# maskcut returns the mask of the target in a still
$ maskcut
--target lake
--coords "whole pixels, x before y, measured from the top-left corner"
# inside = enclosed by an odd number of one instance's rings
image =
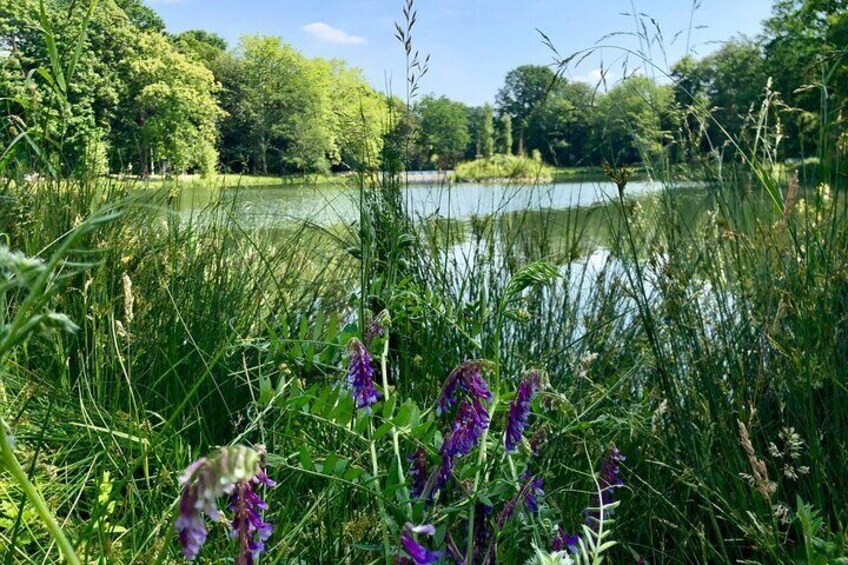
[[[466,221],[473,218],[527,211],[549,210],[560,211],[601,205],[617,199],[617,189],[613,183],[584,181],[531,186],[503,184],[476,184],[468,183],[448,185],[413,184],[403,189],[403,197],[412,216],[417,219],[448,219]],[[298,224],[306,221],[324,227],[355,222],[358,217],[359,188],[330,185],[306,186],[291,186],[255,187],[219,190],[201,187],[183,189],[179,203],[180,211],[187,214],[208,205],[219,193],[234,204],[234,219],[248,225],[265,225]],[[625,193],[631,197],[644,197],[663,190],[663,184],[643,181],[629,183]]]

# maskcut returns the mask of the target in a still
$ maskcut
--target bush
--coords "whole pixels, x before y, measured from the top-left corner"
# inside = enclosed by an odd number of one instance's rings
[[[492,181],[501,180],[539,182],[551,182],[553,178],[553,169],[537,159],[507,155],[496,155],[490,158],[486,158],[460,164],[455,168],[454,177],[456,181]]]

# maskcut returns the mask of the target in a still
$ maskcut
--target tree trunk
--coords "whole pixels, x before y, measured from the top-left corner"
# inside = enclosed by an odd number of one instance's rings
[[[525,143],[525,126],[522,125],[520,131],[519,138],[518,157],[525,157],[525,151],[524,147]]]

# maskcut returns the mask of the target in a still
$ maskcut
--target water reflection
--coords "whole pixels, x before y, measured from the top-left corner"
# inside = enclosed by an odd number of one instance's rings
[[[476,216],[485,216],[540,209],[563,210],[608,202],[617,196],[615,185],[607,182],[575,182],[550,185],[528,186],[496,184],[459,184],[443,186],[429,184],[411,185],[405,188],[403,197],[411,214],[416,218],[449,218],[459,220],[468,220]],[[181,194],[179,203],[180,211],[189,212],[207,205],[219,196],[235,203],[236,220],[253,225],[260,224],[307,221],[325,227],[340,223],[352,223],[357,219],[359,191],[357,187],[323,186],[276,186],[217,190],[203,187],[186,189]],[[658,183],[634,182],[627,187],[628,194],[636,197],[657,192],[663,187]]]

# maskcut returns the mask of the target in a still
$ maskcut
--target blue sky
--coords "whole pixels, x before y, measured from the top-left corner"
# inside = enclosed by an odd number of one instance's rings
[[[621,15],[633,8],[656,19],[667,44],[667,59],[671,64],[686,52],[687,45],[698,56],[714,50],[718,43],[741,33],[755,35],[770,12],[772,0],[702,0],[690,27],[693,0],[494,0],[416,0],[419,16],[415,34],[416,47],[432,56],[431,73],[423,80],[422,91],[446,95],[470,104],[491,103],[508,70],[525,63],[548,64],[552,60],[550,52],[542,43],[536,29],[546,32],[562,55],[593,46],[606,34],[635,31],[633,16]],[[278,35],[310,57],[344,58],[352,65],[362,68],[372,85],[384,91],[388,81],[399,95],[404,79],[404,53],[394,37],[393,22],[400,20],[402,0],[145,0],[165,18],[170,32],[199,28],[217,32],[234,45],[242,34],[256,33]],[[623,52],[609,46],[571,71],[572,80],[596,81],[602,64],[613,81],[622,74]],[[638,41],[630,35],[617,35],[604,40],[603,44],[637,49]],[[661,67],[665,66],[663,53],[654,46],[653,59]],[[631,57],[627,65],[636,67],[636,59]],[[673,35],[683,32],[673,43]]]

